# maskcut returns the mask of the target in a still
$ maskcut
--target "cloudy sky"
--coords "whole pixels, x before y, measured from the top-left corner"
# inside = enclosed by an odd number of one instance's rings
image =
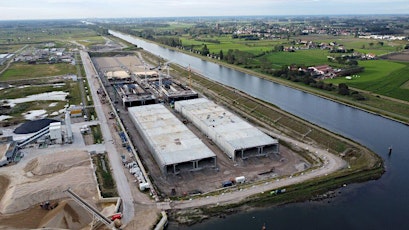
[[[23,19],[54,19],[77,18],[85,18],[152,17],[189,16],[231,16],[254,15],[312,15],[357,14],[409,14],[409,0],[0,0],[0,20]]]

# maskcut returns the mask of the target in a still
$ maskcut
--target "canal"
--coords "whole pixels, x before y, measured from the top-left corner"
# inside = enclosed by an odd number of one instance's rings
[[[250,210],[245,212],[229,216],[223,219],[215,219],[187,228],[196,230],[203,229],[260,229],[264,223],[268,229],[399,229],[409,229],[409,180],[407,176],[409,172],[409,126],[332,101],[250,75],[210,62],[159,46],[128,35],[110,31],[114,35],[177,64],[187,67],[189,64],[193,70],[209,78],[243,91],[255,97],[274,104],[284,110],[327,129],[347,137],[358,142],[374,151],[384,159],[387,172],[379,180],[349,185],[338,190],[336,199],[319,202],[305,202],[276,207]],[[393,146],[393,153],[389,157],[388,152],[388,146]]]

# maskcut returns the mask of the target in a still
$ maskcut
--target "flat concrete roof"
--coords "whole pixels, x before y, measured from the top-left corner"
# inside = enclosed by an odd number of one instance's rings
[[[251,124],[220,106],[205,98],[197,98],[199,99],[194,99],[175,102],[175,108],[200,128],[205,133],[214,140],[223,144],[226,149],[232,149],[236,150],[254,148],[254,147],[278,144],[278,140],[275,139],[262,132]]]
[[[170,165],[204,159],[216,157],[214,153],[196,136],[162,104],[155,104],[143,106],[127,108],[129,113],[136,126],[140,130],[153,151],[154,156],[160,166]]]

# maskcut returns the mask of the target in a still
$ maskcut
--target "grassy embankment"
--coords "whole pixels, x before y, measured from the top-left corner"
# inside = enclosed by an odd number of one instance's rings
[[[103,141],[103,137],[101,129],[99,125],[93,125],[95,126],[90,126],[91,133],[93,137],[94,143],[95,144],[101,144]]]
[[[92,156],[92,159],[93,163],[96,167],[95,171],[99,187],[101,194],[101,196],[105,198],[108,197],[117,197],[118,195],[113,177],[111,171],[107,155],[105,154],[100,154]]]

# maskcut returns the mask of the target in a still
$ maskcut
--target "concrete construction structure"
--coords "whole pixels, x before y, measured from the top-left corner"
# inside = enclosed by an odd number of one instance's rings
[[[118,70],[120,71],[109,71],[105,72],[105,75],[109,81],[130,81],[132,80],[131,76],[127,72],[123,70]]]
[[[157,71],[146,71],[144,72],[133,72],[134,75],[143,81],[147,82],[148,80],[149,79],[154,78],[158,78],[159,75]]]
[[[215,103],[204,98],[200,98],[196,99],[175,102],[175,109],[195,125],[204,133],[230,157],[234,162],[238,156],[243,159],[256,156],[267,156],[270,154],[279,154],[279,145],[278,140],[272,138],[242,119],[222,107],[215,104]]]
[[[216,167],[216,155],[178,119],[162,104],[148,105],[128,108],[129,115],[149,148],[161,170],[163,174],[172,173],[177,174],[183,171],[196,171],[205,168],[212,168]]]
[[[191,99],[198,98],[198,93],[186,87],[181,84],[176,83],[175,81],[166,79],[162,83],[162,92],[167,102],[173,102],[181,100],[186,100]]]
[[[131,83],[127,84],[113,84],[114,87],[117,93],[121,99],[123,106],[128,107],[136,106],[153,104],[156,103],[156,97],[149,92],[138,84],[136,83]]]

